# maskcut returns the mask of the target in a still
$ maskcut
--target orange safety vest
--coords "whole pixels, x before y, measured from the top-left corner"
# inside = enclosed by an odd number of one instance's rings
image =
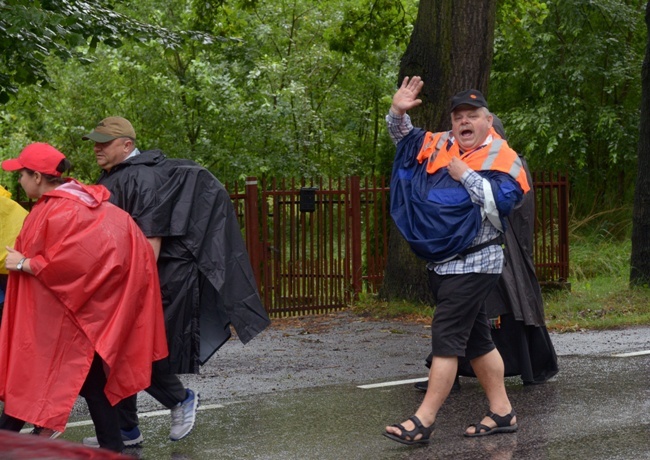
[[[449,147],[450,132],[427,133],[417,157],[419,164],[428,161],[426,169],[428,174],[433,174],[442,168],[447,167],[453,157],[459,158],[475,171],[488,170],[494,170],[506,173],[513,177],[520,185],[524,194],[531,190],[521,160],[515,151],[508,146],[507,142],[498,136],[495,131],[491,129],[493,140],[480,148],[467,153],[461,153],[457,141]]]

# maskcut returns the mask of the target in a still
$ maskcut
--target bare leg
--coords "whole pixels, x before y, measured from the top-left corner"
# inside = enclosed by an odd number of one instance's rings
[[[490,410],[496,414],[502,416],[509,414],[513,410],[505,390],[504,377],[504,366],[502,358],[498,351],[495,349],[490,352],[475,359],[470,362],[474,371],[488,398]],[[489,427],[494,427],[495,423],[491,418],[486,417],[480,422]],[[475,428],[470,426],[467,430],[468,433],[474,433]],[[514,425],[517,421],[515,416],[510,424]]]
[[[430,426],[434,423],[438,411],[450,393],[457,371],[458,365],[458,361],[457,357],[438,357],[434,356],[431,364],[429,376],[428,389],[422,402],[415,414],[426,428]],[[401,433],[400,429],[392,426],[386,426],[386,432],[398,435]],[[412,421],[408,420],[402,424],[407,431],[413,430],[415,426]],[[419,439],[418,435],[415,440]]]

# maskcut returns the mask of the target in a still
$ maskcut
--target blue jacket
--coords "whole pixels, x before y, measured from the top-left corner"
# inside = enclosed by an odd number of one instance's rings
[[[462,184],[451,177],[445,167],[432,174],[426,172],[426,161],[421,164],[416,159],[426,133],[422,129],[415,128],[398,144],[392,172],[390,206],[391,215],[399,230],[417,256],[429,262],[437,263],[451,259],[469,248],[472,242],[477,235],[483,220],[480,206],[472,202],[469,194]],[[476,171],[490,182],[502,224],[505,228],[504,218],[521,199],[523,195],[522,189],[513,177],[504,172],[489,171]]]

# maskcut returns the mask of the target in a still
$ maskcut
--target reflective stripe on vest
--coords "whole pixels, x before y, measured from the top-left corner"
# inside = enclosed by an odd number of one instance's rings
[[[427,132],[423,143],[417,157],[418,162],[421,163],[427,160],[427,173],[433,174],[440,169],[448,166],[453,156],[457,157],[467,164],[473,171],[494,170],[507,173],[519,183],[524,193],[528,192],[530,188],[521,160],[514,150],[510,148],[506,141],[496,136],[486,145],[467,154],[460,155],[458,143],[454,142],[450,148],[448,146],[449,132],[435,133]]]

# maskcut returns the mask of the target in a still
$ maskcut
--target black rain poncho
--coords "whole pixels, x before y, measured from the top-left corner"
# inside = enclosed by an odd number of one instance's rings
[[[542,383],[558,373],[557,356],[545,323],[544,306],[540,285],[536,276],[533,255],[535,212],[535,198],[532,192],[527,194],[507,218],[507,229],[505,233],[505,262],[503,272],[497,284],[485,301],[487,314],[492,326],[492,338],[503,359],[506,377],[520,375],[525,384]],[[459,359],[459,374],[465,376],[475,376],[468,360]],[[521,159],[531,184],[532,180],[525,159]]]
[[[162,237],[162,242],[158,265],[170,355],[170,373],[198,373],[199,366],[207,361],[230,336],[230,323],[234,327],[240,340],[245,344],[267,327],[270,321],[258,294],[256,283],[234,209],[228,193],[220,182],[206,169],[189,160],[168,159],[161,151],[145,151],[115,166],[109,173],[103,172],[97,182],[111,190],[113,203],[130,213],[147,237]]]

